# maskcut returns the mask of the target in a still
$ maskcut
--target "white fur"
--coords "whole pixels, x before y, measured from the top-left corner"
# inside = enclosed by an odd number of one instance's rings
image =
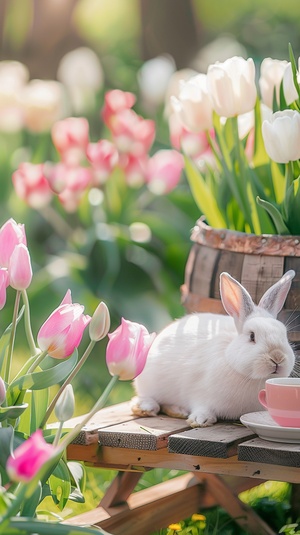
[[[295,360],[294,354],[288,342],[286,328],[270,312],[270,299],[268,294],[268,310],[254,305],[250,296],[240,284],[227,274],[222,274],[221,279],[222,301],[233,317],[208,313],[197,313],[186,316],[170,324],[158,335],[152,344],[144,371],[134,380],[137,397],[132,400],[132,412],[141,415],[155,415],[161,410],[173,416],[188,417],[188,421],[192,427],[212,425],[219,419],[237,419],[244,413],[263,409],[258,401],[258,393],[267,378],[277,376],[288,376],[292,371]],[[274,301],[276,298],[276,315],[283,304],[294,274],[291,270],[281,281],[282,304],[278,304],[278,287],[274,284]],[[250,338],[250,332],[255,332],[255,343]],[[283,282],[286,287],[286,292],[282,292]]]

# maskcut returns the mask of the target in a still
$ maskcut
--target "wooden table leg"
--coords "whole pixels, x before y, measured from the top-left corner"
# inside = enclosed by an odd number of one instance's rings
[[[206,484],[206,489],[215,499],[218,504],[225,509],[234,520],[237,523],[251,535],[276,535],[272,528],[254,512],[252,508],[245,504],[235,495],[234,491],[220,476],[213,474],[199,474],[195,473],[194,475],[202,481],[204,480]]]
[[[128,498],[135,488],[137,484],[143,473],[144,472],[119,472],[109,487],[99,505],[99,506],[104,508],[106,510],[115,506],[123,504],[127,501]]]

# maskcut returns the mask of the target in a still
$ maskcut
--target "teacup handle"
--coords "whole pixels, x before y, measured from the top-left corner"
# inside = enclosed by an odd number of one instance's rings
[[[268,408],[266,398],[266,391],[267,390],[263,389],[259,392],[258,396],[259,402],[266,408]]]

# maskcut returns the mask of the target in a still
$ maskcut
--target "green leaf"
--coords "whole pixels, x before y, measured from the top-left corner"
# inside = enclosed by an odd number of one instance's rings
[[[42,494],[42,487],[41,482],[38,482],[37,486],[34,492],[30,498],[30,499],[24,501],[23,507],[22,508],[20,512],[20,515],[26,517],[34,517],[37,508],[41,500]]]
[[[86,484],[86,471],[84,465],[78,462],[74,461],[69,461],[67,464],[69,470],[76,486],[81,492],[84,492]]]
[[[85,489],[86,481],[86,474],[85,467],[81,463],[73,461],[67,462],[67,465],[69,470],[73,481],[76,487],[73,486],[70,494],[69,499],[76,502],[83,503],[85,502],[85,499],[83,493]]]
[[[26,535],[24,534],[32,535],[33,533],[37,535],[80,535],[84,534],[89,535],[110,535],[109,533],[98,527],[96,528],[84,527],[68,526],[68,525],[51,522],[44,522],[37,520],[20,517],[10,519],[9,524],[4,526],[6,532],[3,532],[0,525],[0,535],[9,535],[13,532],[8,532],[8,529],[13,530],[14,528],[19,535]]]
[[[273,161],[271,161],[271,169],[272,179],[275,196],[275,202],[278,204],[282,203],[284,199],[285,195],[285,185],[286,181],[285,178],[285,174],[282,170],[282,166]]]
[[[279,91],[280,102],[279,107],[280,105],[280,110],[284,110],[288,108],[288,106],[286,102],[284,93],[283,84],[283,79],[280,84],[280,93]]]
[[[290,232],[284,222],[281,214],[279,210],[272,204],[267,201],[263,200],[258,197],[257,198],[257,203],[265,209],[270,215],[273,221],[276,228],[278,234],[290,234]]]
[[[71,490],[70,474],[67,465],[63,459],[60,460],[55,468],[48,481],[51,493],[53,499],[55,504],[57,505],[61,511],[65,506],[69,497]]]
[[[285,202],[286,222],[290,230],[290,233],[294,235],[300,235],[300,177],[296,178],[287,190],[286,195]]]
[[[213,196],[210,189],[207,185],[201,174],[192,162],[187,158],[185,158],[185,167],[187,176],[194,199],[203,214],[205,214],[207,220],[210,225],[216,228],[222,228],[226,227],[225,221],[220,211],[215,198]]]
[[[44,416],[48,406],[49,398],[49,389],[47,388],[37,390],[32,390],[31,414],[30,430],[30,434],[39,428]]]
[[[5,420],[8,419],[15,419],[17,418],[27,409],[28,405],[27,403],[23,403],[25,404],[6,407],[0,407],[0,422]]]
[[[297,78],[297,67],[296,63],[295,58],[291,44],[290,42],[289,45],[289,56],[291,64],[293,75],[293,79],[295,87],[298,93],[299,99],[300,97],[300,89],[299,84]]]
[[[0,341],[0,376],[3,376],[3,370],[2,368],[5,361],[6,356],[12,328],[12,322],[6,329],[2,335]],[[24,312],[25,306],[23,306],[20,311],[16,321],[17,323],[18,324]]]
[[[77,363],[78,353],[76,348],[72,355],[67,359],[61,361],[52,368],[44,371],[30,373],[23,376],[19,377],[12,382],[7,391],[7,399],[9,403],[13,404],[18,397],[21,391],[30,389],[35,390],[44,389],[59,383],[69,376],[69,375]]]

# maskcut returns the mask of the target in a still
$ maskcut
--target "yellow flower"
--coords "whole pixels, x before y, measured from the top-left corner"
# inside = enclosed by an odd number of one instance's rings
[[[207,518],[203,515],[201,514],[197,514],[197,513],[192,515],[191,519],[193,522],[200,521],[205,521],[206,519]]]
[[[181,525],[178,523],[173,523],[175,524],[170,524],[168,527],[168,529],[175,531],[181,531],[182,529]]]

